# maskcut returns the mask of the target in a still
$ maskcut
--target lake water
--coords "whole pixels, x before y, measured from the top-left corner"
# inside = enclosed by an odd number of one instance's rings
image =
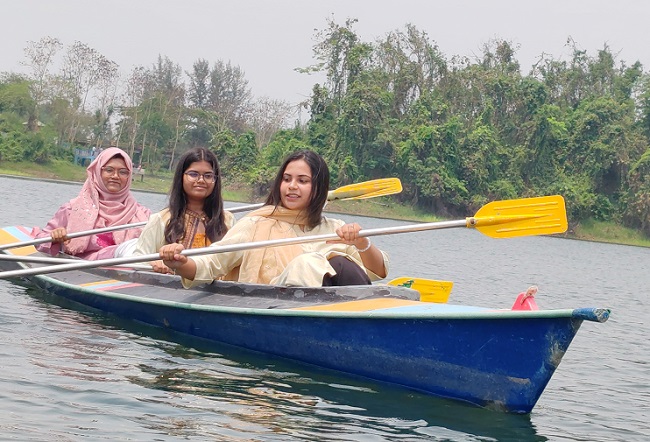
[[[373,242],[390,253],[392,259],[389,277],[412,276],[455,281],[450,303],[503,308],[511,306],[517,294],[533,284],[540,288],[536,300],[541,308],[611,307],[612,316],[607,323],[584,323],[531,415],[521,416],[503,414],[233,348],[205,347],[202,343],[160,330],[69,308],[63,301],[38,290],[0,280],[0,435],[3,440],[105,440],[156,441],[179,440],[256,441],[644,441],[650,439],[650,363],[648,314],[650,278],[650,249],[541,237],[493,239],[468,229],[449,229],[377,237]],[[78,194],[81,185],[55,183],[0,177],[0,225],[44,226],[59,205]],[[401,221],[334,215],[370,228],[400,225]],[[166,205],[164,195],[136,193],[138,200],[156,211]]]

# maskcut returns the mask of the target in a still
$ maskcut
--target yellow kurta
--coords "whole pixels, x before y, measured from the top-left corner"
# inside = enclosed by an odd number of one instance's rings
[[[132,255],[138,256],[157,253],[161,247],[167,244],[164,235],[164,231],[167,223],[170,218],[169,210],[165,209],[160,212],[151,215],[138,240]],[[225,224],[228,229],[232,228],[235,222],[235,219],[232,213],[226,210],[224,213]]]
[[[318,287],[322,285],[323,276],[327,274],[333,275],[337,274],[327,260],[332,257],[338,255],[347,256],[365,270],[371,280],[383,279],[364,267],[360,255],[354,246],[343,244],[329,244],[322,241],[299,244],[302,253],[286,265],[276,262],[274,254],[266,254],[259,275],[253,275],[244,268],[240,269],[239,282],[268,284],[290,286],[305,286]],[[183,279],[183,285],[187,288],[200,284],[209,283],[228,273],[231,269],[241,266],[245,251],[234,251],[193,257],[197,268],[194,280]],[[251,242],[255,231],[255,224],[265,218],[258,216],[248,216],[239,220],[223,239],[213,245],[241,244]],[[283,229],[291,230],[298,237],[332,233],[339,227],[346,223],[341,220],[324,218],[320,225],[311,230],[303,231],[298,225],[285,222],[280,224]],[[384,264],[388,273],[389,259],[387,253],[383,252]]]

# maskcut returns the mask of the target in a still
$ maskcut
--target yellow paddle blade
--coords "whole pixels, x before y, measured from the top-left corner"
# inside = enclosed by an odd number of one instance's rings
[[[397,178],[385,178],[347,185],[328,192],[328,201],[340,200],[361,199],[370,198],[400,193],[402,189],[401,181]]]
[[[421,278],[407,277],[399,277],[388,282],[386,285],[407,287],[416,290],[420,292],[420,301],[424,302],[445,303],[447,302],[453,286],[453,282],[449,281],[441,281]]]
[[[533,235],[546,235],[566,232],[568,226],[564,198],[559,195],[499,201],[491,202],[482,207],[474,216],[466,218],[466,227],[474,227],[484,234],[494,238],[506,238]]]

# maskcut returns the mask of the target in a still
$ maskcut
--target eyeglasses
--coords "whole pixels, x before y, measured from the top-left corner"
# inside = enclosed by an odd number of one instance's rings
[[[130,176],[130,171],[127,169],[123,168],[119,169],[115,169],[115,168],[108,166],[110,167],[103,167],[101,168],[102,172],[103,172],[109,176],[113,176],[116,171],[121,178],[125,178]]]
[[[198,172],[194,171],[190,171],[184,173],[188,178],[189,180],[193,182],[197,182],[201,177],[207,183],[214,183],[216,180],[216,174],[212,172],[209,172],[202,174]]]

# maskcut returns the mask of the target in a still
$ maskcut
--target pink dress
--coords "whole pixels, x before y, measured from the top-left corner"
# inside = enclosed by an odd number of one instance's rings
[[[118,246],[115,242],[111,231],[98,235],[88,235],[89,240],[86,248],[82,251],[75,254],[75,256],[85,259],[90,260],[113,258],[115,250]],[[58,209],[54,216],[43,229],[37,227],[33,229],[31,233],[34,238],[38,238],[49,237],[54,229],[61,227],[67,227],[72,207],[69,201]],[[53,256],[63,251],[61,243],[48,243],[37,244],[36,249],[44,253],[48,253]],[[107,234],[110,239],[106,238]]]

